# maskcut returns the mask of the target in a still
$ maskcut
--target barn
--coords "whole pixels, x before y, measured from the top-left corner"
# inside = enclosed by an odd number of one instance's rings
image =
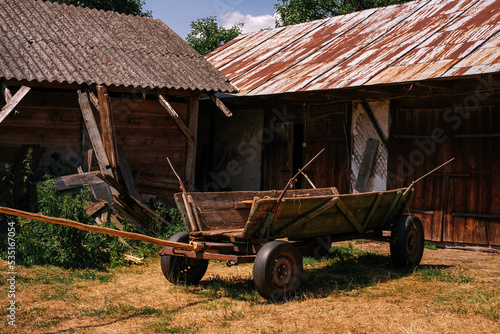
[[[444,162],[454,158],[452,162],[416,184],[416,192],[407,208],[422,219],[427,240],[450,245],[500,247],[500,0],[450,0],[426,0],[373,9],[321,20],[242,35],[208,55],[207,59],[239,89],[239,94],[217,94],[235,114],[229,122],[215,112],[203,114],[203,140],[198,144],[205,149],[198,152],[197,188],[205,190],[250,190],[282,188],[293,174],[322,148],[327,151],[305,171],[312,183],[303,176],[295,187],[334,186],[345,192],[386,190],[408,185]]]
[[[100,172],[116,180],[116,190],[138,201],[147,203],[154,199],[172,200],[172,193],[179,191],[179,184],[165,159],[170,159],[189,189],[194,185],[199,104],[200,98],[211,98],[221,106],[214,94],[236,92],[234,88],[222,74],[163,23],[158,20],[42,1],[28,0],[0,0],[0,79],[2,95],[0,109],[0,168],[4,169],[7,164],[16,174],[22,169],[27,151],[32,152],[31,166],[38,178],[47,173],[56,177],[56,183],[62,191],[84,185],[90,186],[103,182],[95,176]],[[15,194],[17,205],[22,200]]]

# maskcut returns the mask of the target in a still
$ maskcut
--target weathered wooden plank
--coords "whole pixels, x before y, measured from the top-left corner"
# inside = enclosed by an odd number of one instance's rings
[[[19,103],[26,95],[31,89],[31,88],[26,86],[22,86],[16,93],[12,98],[11,97],[5,106],[4,106],[0,112],[0,123],[14,110]]]
[[[122,147],[118,146],[119,167],[123,181],[130,195],[134,197],[139,200],[142,199],[139,192],[127,159],[124,152]]]
[[[192,145],[196,145],[196,139],[195,134],[193,134],[183,121],[168,102],[165,97],[160,94],[158,94],[159,101],[160,103],[167,112],[172,118],[176,124]]]
[[[191,145],[188,144],[187,150],[186,161],[186,172],[185,176],[187,183],[188,190],[191,191],[195,188],[196,152],[197,135],[198,127],[199,103],[198,98],[192,96],[189,100],[188,112],[189,118],[189,131],[193,134],[193,138],[194,142],[190,142]]]
[[[360,192],[364,192],[369,179],[370,175],[373,165],[379,142],[376,139],[370,138],[366,141],[366,145],[361,164],[354,189]]]
[[[97,158],[100,169],[103,174],[112,176],[110,165],[98,127],[91,109],[90,103],[86,93],[82,93],[81,91],[78,91],[79,101],[84,121],[91,140],[94,151]]]
[[[86,172],[88,173],[69,175],[63,176],[52,179],[56,185],[58,190],[62,191],[76,188],[88,185],[103,183],[101,179],[97,177],[98,172]]]
[[[270,234],[279,237],[287,234],[287,232],[293,229],[307,221],[313,218],[326,211],[332,207],[337,204],[340,199],[339,197],[333,197],[317,207],[310,211],[298,217],[289,223],[277,230],[271,229]]]
[[[115,179],[117,179],[117,152],[114,126],[113,117],[110,100],[105,87],[98,85],[97,89],[99,104],[99,110],[103,144],[111,167],[114,175]]]
[[[227,108],[221,100],[214,95],[212,95],[210,96],[212,100],[216,105],[227,117],[231,117],[232,115],[231,111]]]

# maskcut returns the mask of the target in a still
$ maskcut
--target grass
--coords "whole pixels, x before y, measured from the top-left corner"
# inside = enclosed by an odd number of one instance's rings
[[[354,241],[335,244],[328,256],[320,260],[304,258],[304,283],[295,296],[283,304],[273,304],[261,298],[255,290],[252,278],[252,265],[244,265],[228,268],[222,263],[211,263],[205,277],[197,286],[174,286],[163,279],[157,260],[144,266],[131,266],[112,269],[108,271],[68,270],[47,266],[25,268],[19,265],[19,293],[15,295],[18,307],[16,333],[44,333],[48,332],[75,333],[115,332],[126,333],[246,333],[306,333],[311,332],[350,333],[468,333],[470,328],[483,333],[500,333],[500,290],[500,257],[469,252],[426,249],[422,265],[413,270],[400,270],[392,267],[387,244]],[[9,298],[0,294],[0,303],[5,304]],[[11,329],[0,323],[0,332]],[[0,281],[6,275],[6,271],[0,269]]]

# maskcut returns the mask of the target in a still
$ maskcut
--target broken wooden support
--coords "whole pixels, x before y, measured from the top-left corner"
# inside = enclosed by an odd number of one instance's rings
[[[113,176],[111,168],[101,136],[95,119],[93,114],[87,94],[80,91],[78,91],[79,101],[80,106],[85,124],[100,168],[102,174],[107,175]]]
[[[108,228],[84,224],[74,221],[66,219],[51,217],[40,214],[31,213],[19,210],[3,207],[0,206],[0,213],[20,217],[26,219],[41,221],[54,224],[73,227],[80,230],[105,234],[130,239],[142,241],[162,246],[172,247],[178,249],[194,251],[200,251],[203,249],[202,245],[195,242],[190,242],[190,244],[169,241],[131,232],[125,232]]]
[[[196,141],[197,141],[196,137],[198,130],[199,104],[199,99],[196,97],[190,97],[188,105],[189,125],[189,129],[195,136],[193,145],[187,145],[186,162],[185,176],[187,185],[187,191],[193,191],[195,187],[196,169],[196,158],[197,152]]]
[[[102,139],[107,156],[115,179],[117,179],[117,152],[115,134],[114,124],[112,112],[110,99],[106,91],[106,87],[98,85],[97,89],[99,104],[100,124],[101,122]]]
[[[0,112],[0,123],[11,113],[25,96],[31,89],[31,88],[26,86],[22,86],[16,93],[13,97],[12,95],[8,89],[7,86],[2,85],[2,91],[4,94],[5,99],[7,103],[6,104],[2,109]]]
[[[370,121],[375,129],[380,140],[384,146],[387,151],[388,149],[388,140],[385,135],[378,122],[374,113],[369,104],[366,100],[362,100],[360,103],[362,107],[367,115]]]
[[[196,141],[195,136],[189,129],[180,117],[164,96],[158,93],[157,93],[159,101],[162,106],[172,118],[178,127],[192,145],[195,145]]]
[[[131,196],[132,196],[138,200],[141,200],[141,196],[139,192],[131,170],[122,147],[118,145],[118,154],[119,166],[120,172],[126,187]]]
[[[103,181],[96,176],[100,172],[94,171],[96,172],[89,172],[81,174],[65,175],[66,176],[57,177],[51,180],[56,184],[57,190],[62,191],[81,187],[91,185],[102,183]]]
[[[98,174],[98,177],[115,189],[115,193],[113,195],[115,199],[114,207],[120,212],[128,216],[139,224],[149,229],[151,228],[151,221],[154,219],[166,225],[170,224],[169,222],[161,217],[138,200],[131,196],[126,189],[111,176],[107,175]]]
[[[210,97],[211,99],[216,105],[227,117],[231,117],[233,115],[231,112],[224,104],[219,98],[214,95],[211,95]]]
[[[364,192],[370,176],[378,146],[379,142],[377,139],[369,138],[366,142],[366,146],[364,152],[361,164],[354,189],[359,192]]]

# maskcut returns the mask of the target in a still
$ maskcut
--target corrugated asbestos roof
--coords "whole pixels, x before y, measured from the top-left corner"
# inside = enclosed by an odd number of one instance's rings
[[[95,84],[141,88],[162,88],[190,90],[232,92],[234,88],[223,75],[161,21],[134,16],[121,14],[34,0],[0,0],[0,78],[44,82]]]
[[[496,72],[500,72],[500,0],[429,0],[409,2],[397,5],[373,9],[292,26],[253,33],[241,36],[207,56],[208,60],[224,73],[240,90],[240,95],[263,95],[290,92],[325,90],[379,84],[386,84]]]

